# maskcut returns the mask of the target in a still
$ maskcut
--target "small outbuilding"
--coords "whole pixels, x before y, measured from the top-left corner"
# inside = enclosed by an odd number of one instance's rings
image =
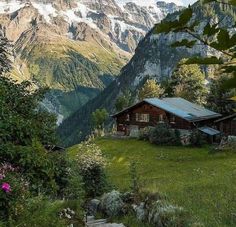
[[[222,132],[225,136],[236,136],[236,113],[232,114],[228,116],[226,116],[222,118],[215,120],[215,124],[218,130]]]

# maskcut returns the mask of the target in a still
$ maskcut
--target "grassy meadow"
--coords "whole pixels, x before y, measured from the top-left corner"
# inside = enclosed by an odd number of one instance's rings
[[[158,192],[166,196],[172,203],[183,207],[188,210],[195,221],[203,223],[207,226],[217,227],[230,226],[236,226],[236,153],[225,153],[209,154],[210,147],[199,148],[181,147],[162,147],[153,145],[148,142],[133,140],[103,139],[98,139],[95,143],[100,146],[105,155],[109,161],[107,172],[110,182],[121,191],[129,190],[130,186],[130,161],[137,161],[137,170],[140,177],[140,183],[143,190],[154,192]],[[76,153],[76,145],[68,150],[72,158]]]

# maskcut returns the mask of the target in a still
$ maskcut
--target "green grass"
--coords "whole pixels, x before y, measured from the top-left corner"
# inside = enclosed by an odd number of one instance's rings
[[[182,206],[188,210],[195,221],[203,222],[207,226],[221,227],[226,226],[236,226],[236,154],[232,153],[228,153],[208,154],[209,147],[200,148],[178,147],[162,147],[153,145],[147,142],[132,140],[99,139],[95,142],[100,146],[110,163],[107,169],[107,173],[110,180],[119,190],[128,190],[130,186],[130,181],[129,166],[131,161],[135,160],[138,164],[138,172],[143,190],[165,194],[171,203]],[[76,145],[68,151],[72,157],[76,154]]]

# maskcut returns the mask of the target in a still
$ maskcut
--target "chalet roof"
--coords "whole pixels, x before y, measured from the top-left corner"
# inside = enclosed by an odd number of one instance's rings
[[[148,98],[150,99],[145,99],[141,102],[120,112],[113,116],[117,116],[135,107],[140,104],[140,103],[145,102],[153,106],[157,107],[166,111],[167,112],[191,122],[195,122],[214,118],[221,117],[221,114],[211,111],[199,105],[190,102],[182,98],[165,98],[161,99],[155,98]]]
[[[231,119],[235,119],[236,117],[236,113],[235,113],[233,114],[232,114],[228,116],[226,116],[215,121],[217,123],[227,120]]]

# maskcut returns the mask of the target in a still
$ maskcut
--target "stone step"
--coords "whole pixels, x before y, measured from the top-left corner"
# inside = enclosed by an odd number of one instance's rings
[[[95,219],[95,217],[93,216],[87,216],[87,222],[92,221],[96,220]]]
[[[91,227],[93,227],[101,225],[106,224],[107,220],[105,219],[99,219],[95,220],[87,221],[86,226]]]
[[[98,223],[105,222],[106,224],[107,220],[105,219],[97,219],[95,220],[91,220],[86,222],[89,224],[94,223]]]
[[[93,225],[89,225],[89,227],[126,227],[122,224],[108,223],[104,223],[106,224],[99,224]]]

